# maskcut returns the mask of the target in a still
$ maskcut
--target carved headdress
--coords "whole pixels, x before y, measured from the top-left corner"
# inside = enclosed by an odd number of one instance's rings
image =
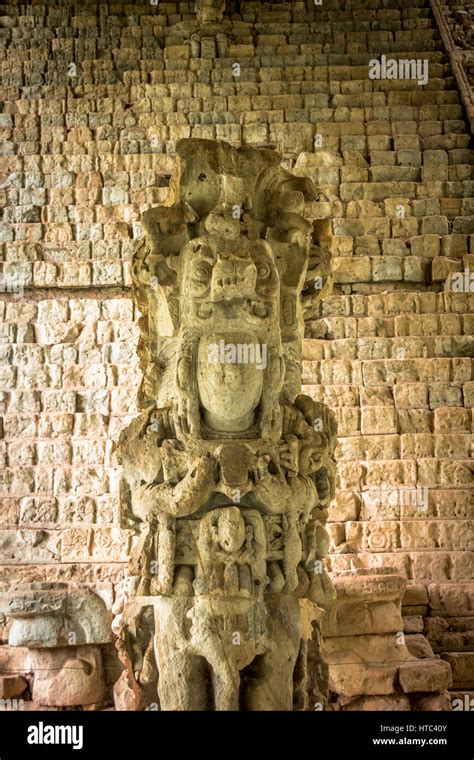
[[[303,216],[305,203],[317,197],[310,179],[295,176],[281,166],[279,155],[269,149],[233,148],[229,143],[194,139],[178,141],[176,168],[172,177],[167,205],[144,212],[143,220],[146,236],[135,255],[132,268],[133,296],[141,314],[140,354],[144,376],[139,394],[139,408],[146,409],[155,404],[165,406],[171,402],[177,368],[178,335],[182,344],[189,344],[212,315],[219,301],[225,305],[231,321],[231,303],[240,301],[257,333],[265,334],[265,323],[278,321],[280,347],[277,351],[284,363],[280,387],[282,401],[291,401],[300,388],[299,354],[303,328],[301,294],[305,287],[313,302],[319,294],[311,287],[316,273],[324,275],[324,255],[317,246],[307,247],[314,228]]]

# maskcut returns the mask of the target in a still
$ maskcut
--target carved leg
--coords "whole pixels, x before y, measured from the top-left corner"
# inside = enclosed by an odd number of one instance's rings
[[[300,649],[300,622],[298,600],[288,596],[268,597],[267,605],[268,613],[268,638],[272,643],[272,651],[257,657],[245,671],[243,684],[241,709],[249,711],[293,711],[293,676],[296,662]]]
[[[215,709],[218,711],[239,711],[239,696],[240,678],[238,672],[234,672],[229,669],[224,674],[220,672],[212,674],[212,678],[215,703]]]
[[[155,604],[155,654],[159,672],[158,691],[162,710],[183,711],[202,711],[211,709],[209,697],[209,678],[207,662],[203,658],[190,653],[190,646],[186,631],[186,615],[192,604],[192,600],[185,598],[162,597]]]

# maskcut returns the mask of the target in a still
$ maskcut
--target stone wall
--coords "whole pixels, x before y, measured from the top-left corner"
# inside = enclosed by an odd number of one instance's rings
[[[2,3],[2,98],[7,102],[1,115],[3,223],[0,230],[3,271],[0,411],[2,415],[0,537],[0,582],[4,589],[35,582],[85,584],[107,595],[108,608],[118,604],[132,536],[120,523],[119,470],[113,452],[118,433],[135,413],[134,396],[140,378],[135,351],[138,332],[129,293],[131,256],[141,235],[140,213],[165,199],[177,139],[190,136],[277,147],[295,173],[312,177],[319,189],[319,199],[308,208],[322,242],[332,251],[333,294],[324,299],[319,314],[308,315],[304,373],[305,392],[333,407],[339,420],[339,491],[331,512],[332,572],[391,566],[410,580],[404,606],[407,635],[426,634],[435,651],[453,665],[455,694],[474,691],[474,604],[472,600],[472,461],[472,292],[473,212],[472,153],[458,93],[427,0],[358,0],[339,2],[228,3],[222,33],[201,37],[191,33],[195,18],[194,2],[71,2]],[[429,60],[429,82],[370,79],[368,62],[381,56]]]

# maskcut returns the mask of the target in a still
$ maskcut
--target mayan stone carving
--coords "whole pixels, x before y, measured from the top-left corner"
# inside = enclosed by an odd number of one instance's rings
[[[302,292],[314,300],[320,293],[313,286],[324,266],[324,254],[312,242],[313,225],[304,218],[305,202],[316,197],[311,181],[288,173],[273,151],[244,147],[236,150],[226,143],[193,139],[179,141],[177,167],[172,180],[168,205],[144,212],[145,238],[133,261],[133,294],[141,313],[139,350],[144,378],[138,395],[143,412],[121,435],[120,451],[124,472],[123,496],[128,520],[140,534],[130,562],[130,598],[118,623],[120,655],[125,666],[118,702],[126,708],[142,709],[154,704],[165,710],[268,710],[314,709],[314,701],[324,701],[317,623],[334,592],[323,561],[328,548],[325,512],[334,490],[335,421],[326,406],[301,393],[300,353],[303,330]]]
[[[198,0],[195,5],[196,7],[196,16],[199,23],[201,25],[209,23],[220,23],[222,20],[225,8],[225,4],[224,0]]]

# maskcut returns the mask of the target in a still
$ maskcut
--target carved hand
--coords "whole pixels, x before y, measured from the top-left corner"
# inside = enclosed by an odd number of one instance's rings
[[[257,458],[256,466],[252,467],[251,472],[254,480],[256,483],[264,478],[268,474],[268,465],[272,458],[268,455],[262,455]]]
[[[289,476],[295,476],[298,472],[298,453],[297,449],[292,442],[285,441],[280,444],[279,450],[281,467],[287,471]]]

